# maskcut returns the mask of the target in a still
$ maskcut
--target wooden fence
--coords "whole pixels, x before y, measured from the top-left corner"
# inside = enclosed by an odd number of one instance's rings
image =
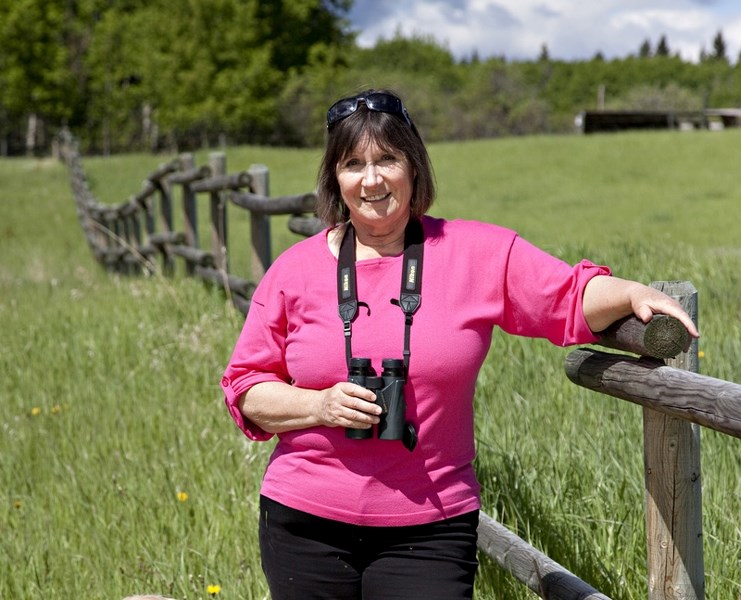
[[[196,167],[192,154],[187,153],[160,166],[146,177],[140,191],[122,203],[111,205],[100,203],[91,192],[75,140],[65,131],[60,137],[60,154],[68,169],[79,220],[94,257],[108,270],[130,274],[160,271],[166,274],[173,273],[176,257],[182,259],[188,274],[224,287],[237,308],[246,314],[252,293],[271,262],[270,215],[291,215],[287,226],[297,234],[308,235],[318,232],[322,226],[314,214],[316,195],[311,193],[269,199],[269,174],[266,166],[254,165],[247,170],[227,175],[225,153],[211,152],[208,165]],[[248,211],[250,215],[251,271],[246,279],[231,273],[229,262],[228,211],[230,206]],[[210,229],[210,249],[200,249],[199,195],[208,194],[208,219],[205,225]],[[181,231],[175,231],[175,222],[180,223]]]
[[[703,600],[705,595],[702,520],[702,489],[700,445],[700,425],[741,439],[741,385],[699,374],[697,344],[695,339],[687,351],[666,361],[655,358],[610,354],[588,349],[576,350],[568,355],[565,366],[567,376],[578,385],[643,406],[644,436],[644,462],[649,600]],[[697,292],[689,282],[656,282],[653,286],[678,299],[697,323]]]
[[[577,385],[643,405],[649,600],[704,600],[699,425],[741,438],[741,385],[697,374],[697,345],[677,320],[659,315],[646,325],[632,317],[619,321],[602,334],[599,345],[633,354],[603,353],[592,348],[575,350],[566,358],[566,375]],[[62,139],[62,156],[68,168],[80,222],[95,258],[108,269],[131,274],[154,271],[159,260],[164,273],[172,272],[176,256],[185,262],[186,273],[223,286],[237,307],[246,314],[252,292],[270,263],[270,215],[291,215],[288,228],[300,235],[311,235],[323,227],[313,214],[316,200],[314,193],[270,199],[267,167],[256,165],[246,171],[228,175],[223,153],[211,153],[208,167],[196,167],[189,153],[159,167],[145,179],[141,191],[119,205],[102,205],[91,193],[74,140],[67,134]],[[479,548],[536,594],[551,600],[610,600],[605,596],[482,512],[479,527]],[[229,272],[227,205],[250,211],[253,262],[248,280]],[[668,282],[653,284],[679,299],[696,321],[697,316],[696,291],[687,283]],[[197,194],[209,194],[210,251],[199,249]],[[174,231],[173,210],[180,205],[183,231]]]

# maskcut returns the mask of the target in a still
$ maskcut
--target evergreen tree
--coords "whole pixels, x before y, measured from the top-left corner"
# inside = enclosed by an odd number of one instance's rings
[[[652,53],[650,41],[647,38],[641,45],[639,51],[639,57],[643,58],[647,58],[651,57]]]
[[[670,55],[670,51],[668,43],[665,35],[662,35],[657,45],[656,52],[656,56],[668,57]]]
[[[718,31],[713,41],[713,52],[711,56],[713,60],[728,62],[726,44],[722,34],[722,31]]]
[[[538,62],[548,62],[550,59],[549,51],[547,46],[544,42],[541,47],[541,50],[538,58]]]

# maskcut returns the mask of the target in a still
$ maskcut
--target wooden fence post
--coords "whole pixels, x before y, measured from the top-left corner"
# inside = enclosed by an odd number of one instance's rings
[[[211,238],[212,252],[214,259],[215,267],[224,272],[228,272],[227,229],[227,218],[225,196],[221,191],[214,191],[210,193],[211,233]],[[209,162],[212,177],[216,177],[227,173],[226,160],[226,156],[224,152],[214,152],[209,155]]]
[[[159,200],[160,225],[163,232],[168,234],[173,232],[172,198],[170,185],[165,176],[157,180]],[[165,275],[172,275],[175,271],[175,263],[167,244],[162,244],[163,258],[163,271]]]
[[[139,203],[144,213],[144,223],[147,240],[156,232],[156,223],[154,211],[154,204],[152,196],[148,196]]]
[[[195,248],[199,247],[198,235],[196,195],[192,190],[189,182],[183,184],[183,204],[185,245]],[[192,153],[185,153],[180,156],[181,168],[182,171],[187,171],[195,169],[195,162]],[[188,274],[192,275],[194,271],[194,266],[190,261],[186,261],[186,269]]]
[[[127,206],[129,213],[129,218],[131,226],[131,236],[133,244],[129,247],[137,251],[142,247],[143,240],[141,223],[142,213],[141,206],[132,198]],[[146,257],[138,256],[134,256],[135,261],[133,267],[133,272],[142,272],[146,269],[146,265],[141,263],[142,258],[146,259]]]
[[[95,246],[101,249],[103,257],[113,246],[113,242],[111,234],[112,226],[107,216],[103,211],[97,209],[94,211],[87,211],[94,223]],[[109,269],[108,265],[106,264],[106,269]]]
[[[649,600],[704,600],[704,569],[702,531],[702,497],[700,461],[700,427],[685,420],[663,414],[644,407],[644,460],[646,495],[646,518],[648,557],[648,576]],[[677,299],[697,324],[697,290],[688,282],[655,282],[650,285]],[[670,366],[698,373],[697,341],[693,340],[689,350],[666,362]]]
[[[126,240],[128,233],[124,222],[121,218],[118,209],[112,209],[112,227],[111,229],[114,235],[112,237],[112,246],[115,252],[114,253],[115,260],[112,267],[115,272],[125,272],[121,263],[119,250],[123,247],[122,240]]]
[[[264,214],[251,211],[251,236],[252,248],[251,275],[253,281],[259,282],[271,263],[271,242],[270,217]],[[252,178],[252,192],[263,197],[269,197],[269,173],[267,165],[255,164],[250,166],[248,171]]]

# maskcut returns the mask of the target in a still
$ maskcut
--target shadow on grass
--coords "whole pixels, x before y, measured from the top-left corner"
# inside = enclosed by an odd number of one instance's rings
[[[626,598],[625,579],[602,560],[594,550],[595,541],[593,535],[601,524],[579,518],[569,507],[581,497],[592,496],[595,491],[583,489],[575,471],[568,472],[559,486],[567,491],[564,498],[545,497],[538,490],[539,486],[533,484],[534,473],[525,470],[517,454],[491,454],[477,464],[478,477],[484,489],[483,510],[517,535],[605,595],[615,598]],[[478,585],[480,593],[477,597],[490,599],[531,598],[528,588],[503,569],[490,557],[480,552],[481,566]]]

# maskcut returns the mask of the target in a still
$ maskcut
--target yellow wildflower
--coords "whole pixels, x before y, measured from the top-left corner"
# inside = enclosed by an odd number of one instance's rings
[[[212,596],[216,595],[220,593],[221,589],[220,585],[208,585],[207,589],[207,593]]]
[[[61,405],[57,404],[56,403],[53,407],[52,405],[51,412],[53,414],[57,414],[62,411]]]
[[[186,502],[188,499],[188,495],[186,492],[180,491],[177,494],[177,499],[181,502]]]
[[[698,353],[698,358],[704,358],[705,356],[705,355],[704,351],[700,350]]]
[[[31,410],[31,415],[33,416],[37,416],[41,414],[43,412],[42,411],[41,407],[33,407]]]

